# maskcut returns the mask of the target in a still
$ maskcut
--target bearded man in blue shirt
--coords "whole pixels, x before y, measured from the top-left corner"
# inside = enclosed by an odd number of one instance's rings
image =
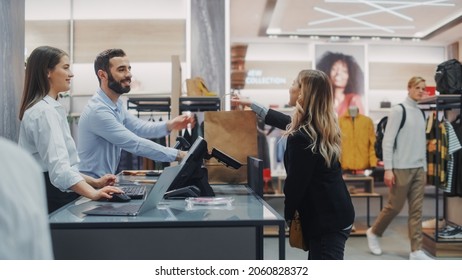
[[[130,153],[157,161],[166,162],[179,161],[185,156],[186,152],[160,145],[146,138],[157,138],[164,137],[172,131],[187,128],[188,124],[195,125],[194,116],[179,116],[171,120],[160,122],[151,122],[142,120],[130,114],[124,106],[120,96],[130,91],[132,74],[129,59],[122,49],[109,49],[100,53],[96,58],[94,64],[95,72],[99,81],[100,87],[83,109],[79,122],[79,131],[78,152],[81,160],[79,170],[85,174],[97,177],[109,173],[115,174],[120,161],[122,149]]]

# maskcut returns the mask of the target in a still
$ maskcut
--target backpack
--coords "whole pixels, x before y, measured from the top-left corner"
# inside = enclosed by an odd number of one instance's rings
[[[388,116],[384,116],[379,122],[376,129],[376,141],[374,145],[376,156],[378,160],[383,161],[383,157],[382,144],[388,119]],[[403,105],[401,104],[397,104],[402,107],[403,111],[403,115],[399,128],[397,135],[399,134],[399,132],[404,125],[406,117],[406,111]],[[394,148],[396,147],[396,137],[395,139]]]
[[[435,75],[436,89],[442,94],[462,94],[462,64],[458,60],[454,59],[449,60],[444,62],[438,65],[436,71]]]
[[[385,132],[388,119],[388,116],[384,116],[379,122],[376,129],[376,141],[374,145],[375,152],[378,159],[378,160],[383,161],[383,157],[382,144]],[[404,105],[400,103],[401,104],[397,104],[402,107],[403,111],[402,115],[403,114],[398,131],[396,135],[393,148],[396,149],[396,143],[397,137],[401,129],[404,125],[406,118],[406,111]],[[422,110],[421,110],[424,120],[426,119],[425,114]]]

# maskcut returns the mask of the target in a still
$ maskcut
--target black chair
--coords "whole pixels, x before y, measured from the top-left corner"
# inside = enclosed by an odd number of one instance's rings
[[[247,183],[248,185],[255,193],[261,197],[263,197],[263,189],[264,185],[263,176],[263,161],[260,159],[254,157],[248,156],[247,159]]]

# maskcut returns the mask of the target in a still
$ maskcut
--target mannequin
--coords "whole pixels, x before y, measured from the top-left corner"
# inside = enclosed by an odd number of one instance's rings
[[[349,106],[348,110],[349,114],[352,118],[355,118],[359,113],[359,108],[355,105],[351,105],[353,106]]]
[[[375,131],[372,119],[362,114],[360,115],[358,106],[353,105],[348,107],[347,113],[339,118],[339,124],[342,134],[342,153],[341,162],[342,168],[346,171],[353,172],[353,174],[361,174],[364,170],[376,167],[377,161],[374,148],[375,140]]]

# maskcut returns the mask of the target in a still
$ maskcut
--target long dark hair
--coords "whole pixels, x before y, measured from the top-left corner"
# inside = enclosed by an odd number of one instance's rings
[[[68,54],[62,50],[51,46],[41,46],[34,49],[27,60],[25,74],[25,78],[23,94],[20,107],[19,118],[21,121],[26,110],[33,106],[47,95],[50,89],[50,84],[48,78],[49,71],[53,70],[60,61],[63,56],[68,56]]]
[[[345,93],[354,93],[362,95],[364,92],[364,76],[363,72],[353,56],[340,53],[335,53],[328,51],[319,59],[316,65],[316,69],[320,70],[327,74],[330,78],[330,73],[331,69],[335,62],[340,61],[346,64],[348,69],[349,77],[347,84],[345,88]]]

